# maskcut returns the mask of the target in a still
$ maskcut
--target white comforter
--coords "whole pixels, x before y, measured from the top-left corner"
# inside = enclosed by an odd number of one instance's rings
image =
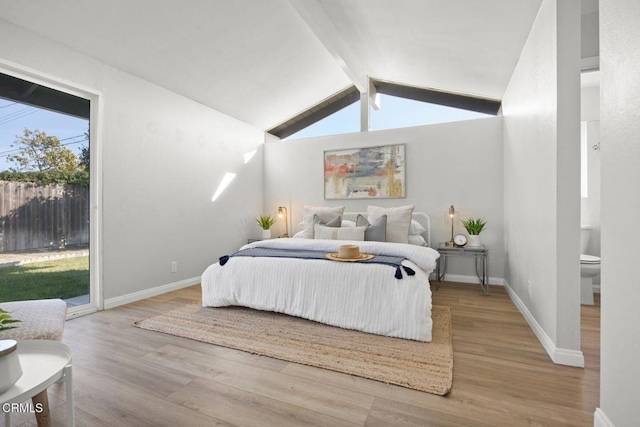
[[[406,244],[376,242],[293,239],[276,239],[251,243],[242,248],[261,247],[323,251],[328,253],[337,252],[340,244],[358,244],[362,253],[406,257],[402,264],[415,270],[416,274],[410,277],[403,269],[403,279],[395,279],[395,268],[387,265],[329,261],[312,259],[232,257],[223,267],[217,263],[207,268],[202,277],[202,294],[203,306],[215,307],[228,306],[244,306],[257,309],[284,313],[348,329],[353,329],[376,334],[422,341],[431,341],[431,292],[427,275],[435,269],[438,253],[434,249]]]

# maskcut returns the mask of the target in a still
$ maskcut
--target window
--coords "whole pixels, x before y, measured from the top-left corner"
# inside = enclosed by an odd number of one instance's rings
[[[348,106],[293,134],[285,139],[290,140],[340,134],[357,132],[360,131],[360,105],[358,101]]]
[[[473,119],[494,116],[499,113],[502,103],[498,100],[490,99],[398,84],[386,81],[369,79],[370,93],[375,93],[381,105],[379,110],[369,109],[369,130],[380,130]],[[316,105],[266,132],[283,139],[298,139],[347,133],[357,132],[362,128],[361,124],[360,93],[355,86],[351,86],[322,101]]]
[[[0,263],[5,259],[30,262],[1,269],[0,274],[0,301],[57,298],[65,299],[72,314],[85,310],[96,302],[91,283],[90,238],[93,228],[90,209],[90,127],[91,103],[89,99],[5,74],[0,73],[0,189]]]
[[[493,115],[463,109],[429,103],[382,94],[379,94],[379,110],[370,109],[370,130],[381,130],[448,122],[465,120],[488,117]]]
[[[287,138],[313,125],[322,121],[326,118],[350,106],[360,99],[360,94],[355,86],[351,86],[338,92],[327,98],[310,108],[304,111],[266,132],[283,139]],[[328,124],[334,123],[334,126],[350,128],[349,123],[359,124],[359,118],[352,120],[351,109],[343,113],[344,115],[339,115],[330,120]],[[320,133],[328,131],[326,127],[316,128],[315,133],[307,131],[303,137],[319,136],[331,134],[343,133],[339,131],[329,131],[330,133]],[[302,138],[299,136],[291,139],[297,139]]]

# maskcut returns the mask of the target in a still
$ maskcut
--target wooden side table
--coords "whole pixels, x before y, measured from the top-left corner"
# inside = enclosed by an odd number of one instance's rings
[[[475,267],[477,276],[480,281],[480,285],[485,294],[489,295],[488,253],[488,249],[483,245],[478,247],[458,246],[446,246],[445,243],[440,243],[436,249],[440,254],[436,268],[436,290],[438,290],[441,281],[443,281],[446,274],[447,264],[447,258],[454,256],[460,256],[473,257],[475,261]],[[481,265],[482,275],[480,272],[479,264]]]
[[[67,426],[75,427],[72,375],[72,356],[69,347],[59,341],[43,340],[19,340],[16,350],[23,373],[22,377],[8,390],[0,396],[0,411],[5,413],[5,427],[11,427],[11,413],[23,410],[18,404],[42,392],[55,383],[65,381],[67,416]],[[31,408],[37,412],[39,408]]]

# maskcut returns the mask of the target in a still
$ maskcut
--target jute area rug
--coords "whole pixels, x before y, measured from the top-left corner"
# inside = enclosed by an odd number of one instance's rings
[[[431,343],[386,337],[334,327],[291,316],[241,307],[203,308],[197,303],[192,303],[152,317],[134,322],[136,327],[151,330],[293,362],[332,370],[439,395],[446,395],[452,387],[453,356],[450,308],[445,306],[432,306],[433,330]]]

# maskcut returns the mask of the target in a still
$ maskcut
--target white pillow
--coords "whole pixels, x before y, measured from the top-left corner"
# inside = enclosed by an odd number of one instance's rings
[[[387,215],[386,240],[387,242],[408,243],[408,239],[414,205],[407,205],[407,206],[388,208],[373,206],[368,206],[367,211],[367,218],[370,223],[374,223],[379,218],[383,215]]]
[[[419,235],[427,231],[426,230],[418,221],[412,219],[409,231],[409,235]]]
[[[409,235],[408,238],[408,243],[413,245],[424,246],[428,246],[427,242],[426,241],[422,236],[418,234],[419,235]]]
[[[343,216],[345,207],[344,206],[334,207],[324,207],[304,206],[304,211],[305,215],[310,215],[316,214],[319,216],[322,223],[326,223],[337,216]]]
[[[348,220],[342,220],[342,222],[341,226],[344,227],[356,227],[356,222]]]
[[[351,240],[364,241],[364,236],[366,227],[329,227],[318,224],[314,224],[314,239],[333,240]]]
[[[304,206],[303,228],[304,234],[304,238],[310,239],[314,239],[314,224],[313,217],[315,213],[320,219],[320,224],[325,224],[337,217],[342,217],[344,212],[345,206],[333,207],[324,207]]]

